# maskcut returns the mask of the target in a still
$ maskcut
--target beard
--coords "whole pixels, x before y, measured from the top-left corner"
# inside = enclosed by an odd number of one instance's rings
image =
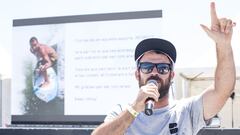
[[[166,96],[167,94],[168,96],[170,85],[171,85],[170,81],[171,81],[170,73],[169,76],[165,81],[165,82],[164,84],[164,80],[159,77],[157,76],[159,75],[151,76],[145,81],[141,79],[141,75],[139,78],[139,87],[146,85],[149,80],[156,80],[158,84],[159,83],[160,83],[160,87],[158,87],[158,91],[160,95],[159,98],[160,99]]]

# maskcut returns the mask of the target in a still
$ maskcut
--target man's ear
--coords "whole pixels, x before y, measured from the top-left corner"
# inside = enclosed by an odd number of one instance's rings
[[[172,81],[175,75],[175,72],[173,70],[171,73],[171,79]]]
[[[140,77],[140,75],[139,70],[136,70],[135,73],[135,77],[138,81]]]

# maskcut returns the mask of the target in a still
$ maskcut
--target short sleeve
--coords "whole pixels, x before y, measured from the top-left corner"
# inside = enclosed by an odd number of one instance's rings
[[[206,126],[206,121],[204,120],[203,107],[203,100],[202,95],[198,95],[200,96],[195,96],[191,98],[192,100],[190,109],[190,113],[192,121],[193,130],[193,134],[197,134],[200,129]]]

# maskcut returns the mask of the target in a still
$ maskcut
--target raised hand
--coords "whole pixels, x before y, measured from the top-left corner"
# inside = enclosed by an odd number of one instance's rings
[[[217,15],[215,7],[215,3],[213,1],[210,6],[211,24],[211,26],[210,30],[207,26],[201,24],[201,26],[205,32],[206,32],[208,36],[214,40],[217,44],[230,44],[231,42],[232,35],[233,31],[233,27],[237,24],[234,22],[233,23],[231,19],[223,18],[219,19]]]
[[[233,28],[236,24],[229,19],[223,18],[219,19],[216,12],[215,7],[215,5],[212,1],[211,6],[211,11],[210,9],[211,17],[211,26],[210,30],[207,26],[201,25],[203,29],[208,35],[210,38],[214,40],[216,44],[217,64],[214,79],[214,87],[210,87],[206,89],[203,95],[204,118],[207,120],[211,118],[217,114],[222,108],[228,99],[232,92],[235,86],[236,78],[236,71],[233,57],[233,53],[231,45],[231,41],[233,32]]]

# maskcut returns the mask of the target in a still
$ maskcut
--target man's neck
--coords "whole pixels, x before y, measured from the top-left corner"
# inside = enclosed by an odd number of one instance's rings
[[[170,103],[169,102],[168,98],[169,100],[168,95],[167,95],[165,96],[158,100],[159,101],[155,103],[154,108],[154,109],[158,109],[166,106]]]

